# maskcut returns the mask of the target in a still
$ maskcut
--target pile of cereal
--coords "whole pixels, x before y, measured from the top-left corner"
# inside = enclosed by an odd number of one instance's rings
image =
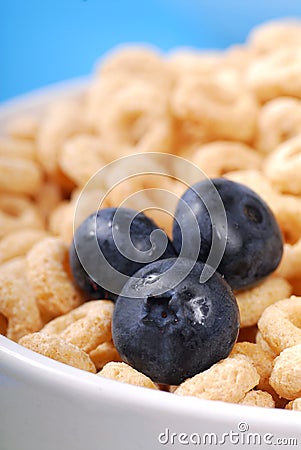
[[[298,177],[301,166],[301,23],[292,21],[265,24],[252,31],[245,45],[233,47],[222,52],[205,52],[180,49],[166,55],[147,47],[120,48],[108,55],[101,63],[88,87],[72,99],[55,102],[40,116],[19,117],[10,123],[5,136],[0,139],[0,333],[41,354],[89,372],[124,382],[155,389],[162,387],[122,361],[112,341],[111,323],[114,306],[113,301],[92,299],[89,303],[73,281],[68,260],[68,250],[73,237],[73,222],[78,199],[83,188],[96,171],[121,156],[143,153],[147,162],[148,152],[172,153],[191,161],[210,177],[222,177],[244,184],[260,195],[268,204],[276,217],[284,238],[284,254],[278,269],[258,285],[236,294],[240,315],[240,331],[238,340],[229,356],[178,385],[167,388],[176,394],[250,405],[301,410],[301,202],[301,182]],[[108,169],[105,177],[86,191],[85,206],[78,219],[82,221],[98,208],[100,195],[106,196],[101,207],[116,207],[138,190],[145,190],[146,202],[155,194],[147,188],[162,186],[181,197],[184,187],[174,179],[134,177],[111,190],[112,180],[119,175]],[[151,209],[148,214],[170,235],[171,218]],[[132,196],[130,206],[138,210],[144,209]]]

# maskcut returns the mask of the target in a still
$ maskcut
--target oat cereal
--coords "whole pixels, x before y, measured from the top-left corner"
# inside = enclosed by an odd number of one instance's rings
[[[297,411],[301,411],[301,398],[298,398],[288,403],[285,407],[285,409]]]
[[[42,175],[39,166],[33,161],[21,158],[16,158],[0,157],[0,191],[20,195],[26,194],[28,195],[32,195],[36,193],[40,187],[42,180]]]
[[[26,229],[44,229],[44,222],[35,204],[31,200],[24,196],[20,196],[9,194],[0,194],[0,238],[1,238],[14,231]]]
[[[301,51],[300,47],[292,47],[288,48],[281,48],[277,51],[270,53],[263,58],[260,58],[251,65],[246,76],[246,82],[248,87],[256,96],[258,100],[263,103],[274,98],[284,96],[301,97],[301,86],[298,74],[300,70],[301,62]]]
[[[291,400],[295,400],[301,396],[301,370],[300,366],[301,358],[301,344],[298,344],[282,351],[278,357],[275,360],[274,366],[270,378],[270,384],[275,390],[279,396]]]
[[[256,148],[267,154],[273,151],[284,142],[300,134],[301,120],[301,100],[289,97],[279,97],[266,103],[259,112],[258,119],[258,127],[256,139]]]
[[[287,299],[281,300],[266,308],[258,322],[259,329],[264,339],[272,349],[274,351],[278,354],[287,348],[301,343],[300,315],[301,307],[301,298],[299,297],[293,296]]]
[[[301,22],[296,19],[285,19],[277,21],[277,20],[257,26],[251,31],[247,41],[250,47],[258,53],[263,54],[276,51],[280,48],[295,47],[293,46],[299,47],[301,44]]]
[[[111,379],[138,386],[145,387],[152,389],[157,389],[156,385],[146,376],[137,371],[130,366],[122,362],[108,362],[104,367],[98,374],[100,376]]]
[[[254,325],[257,323],[265,309],[272,304],[280,300],[287,298],[292,292],[291,285],[283,278],[271,276],[253,288],[237,293],[236,296],[240,312],[241,328]]]
[[[30,141],[34,141],[36,138],[40,123],[39,116],[35,115],[26,114],[12,119],[9,123],[6,130],[9,135],[14,138],[18,139],[20,144],[25,145],[27,140],[30,145]]]
[[[270,388],[269,383],[269,379],[272,371],[274,358],[269,352],[264,351],[261,347],[254,343],[246,342],[242,342],[235,344],[231,354],[234,355],[240,354],[249,357],[252,361],[260,377],[260,379],[257,388],[268,392]]]
[[[96,373],[96,370],[94,364],[86,353],[76,346],[67,342],[58,336],[52,336],[40,333],[32,333],[34,334],[29,334],[20,339],[19,343],[25,347],[36,352],[55,360],[89,372]]]
[[[216,141],[215,142],[200,146],[191,156],[191,161],[199,167],[209,177],[213,178],[221,176],[228,172],[236,170],[250,169],[259,170],[262,164],[262,158],[255,150],[248,146],[238,142]]]
[[[39,311],[34,294],[29,285],[26,276],[26,262],[24,258],[16,258],[0,266],[0,314],[2,318],[2,326],[5,326],[6,336],[15,341],[27,334],[40,330],[42,323]],[[6,323],[3,322],[6,318]]]
[[[20,230],[8,234],[0,240],[0,264],[19,256],[25,256],[28,252],[34,245],[36,243],[41,240],[47,236],[46,232],[42,230],[28,229]]]
[[[250,390],[245,396],[239,403],[243,405],[262,407],[269,408],[273,408],[275,407],[275,403],[272,396],[267,392],[259,390]]]
[[[165,54],[151,46],[120,46],[106,54],[98,61],[91,79],[79,94],[53,101],[38,115],[22,114],[9,120],[0,139],[0,333],[28,348],[47,357],[106,378],[148,388],[167,391],[172,395],[191,396],[252,406],[301,411],[301,177],[301,22],[296,20],[279,20],[257,26],[252,30],[244,43],[223,50],[209,51],[179,48]],[[275,272],[251,287],[234,292],[240,313],[239,337],[228,357],[177,385],[161,385],[121,360],[122,353],[112,331],[113,303],[108,292],[99,299],[92,299],[76,287],[68,252],[75,230],[89,215],[102,208],[123,206],[145,212],[173,239],[173,216],[177,202],[187,188],[181,180],[187,164],[163,167],[162,158],[155,159],[149,152],[172,154],[188,160],[209,178],[223,177],[244,185],[255,191],[269,206],[279,226],[283,240],[283,257]],[[143,161],[120,165],[111,163],[120,158],[143,152]],[[191,185],[199,181],[192,168],[185,176]],[[167,314],[164,308],[160,321]],[[99,170],[99,176],[90,179]],[[163,196],[164,191],[173,195]]]
[[[60,335],[65,340],[77,346],[82,349],[87,353],[89,353],[105,342],[110,342],[112,337],[111,334],[111,322],[113,310],[113,302],[104,300],[97,300],[93,301],[90,301],[51,321],[41,330],[41,333]]]
[[[240,402],[244,397],[246,393],[255,387],[258,383],[260,378],[251,360],[247,357],[243,355],[234,355],[223,360],[215,364],[207,370],[185,381],[175,390],[175,394],[180,395],[184,395],[195,396],[201,398],[213,400],[217,400],[234,403]]]
[[[122,361],[112,341],[108,341],[100,344],[93,350],[88,354],[95,365],[97,370],[101,370],[106,364],[113,361],[114,362],[122,362]]]
[[[35,294],[38,305],[42,315],[47,321],[52,318],[56,317],[69,311],[80,304],[82,300],[78,291],[75,287],[69,274],[67,268],[67,260],[68,258],[67,247],[61,239],[53,237],[47,237],[34,245],[27,255],[27,274],[29,282]]]

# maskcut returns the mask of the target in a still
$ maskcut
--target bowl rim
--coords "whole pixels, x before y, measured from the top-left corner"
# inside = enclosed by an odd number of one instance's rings
[[[267,430],[269,426],[287,432],[296,432],[300,427],[300,412],[277,409],[268,409],[243,405],[200,399],[195,397],[174,395],[167,392],[144,388],[123,383],[101,377],[56,361],[32,351],[9,339],[4,336],[0,335],[0,389],[1,387],[1,372],[13,379],[22,380],[30,383],[41,384],[66,395],[74,395],[74,390],[80,395],[88,396],[91,401],[99,401],[99,398],[109,401],[115,400],[129,406],[146,407],[154,411],[165,411],[180,416],[209,419],[213,422],[219,421],[226,424],[238,423],[242,420],[257,424],[260,417],[260,428]],[[71,98],[82,93],[88,85],[90,77],[80,77],[47,86],[0,103],[0,131],[12,117],[28,113],[38,112],[56,100],[64,98]]]
[[[300,412],[291,410],[271,409],[202,399],[190,396],[180,396],[167,392],[131,385],[102,377],[51,359],[26,348],[0,335],[0,371],[14,379],[36,385],[46,386],[48,391],[58,392],[67,396],[82,395],[90,401],[97,402],[101,399],[103,401],[114,402],[132,407],[147,408],[155,412],[161,411],[170,412],[179,416],[198,418],[205,418],[213,422],[221,422],[226,425],[237,424],[243,421],[250,424],[258,422],[260,416],[260,427],[265,431],[277,425],[287,432],[293,432],[300,428]],[[259,414],[262,413],[268,411],[268,414]]]

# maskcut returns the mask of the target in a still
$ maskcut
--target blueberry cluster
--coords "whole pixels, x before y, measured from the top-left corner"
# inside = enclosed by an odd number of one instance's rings
[[[165,384],[179,384],[185,379],[207,369],[215,363],[228,356],[237,338],[239,327],[239,313],[234,291],[251,287],[262,280],[276,269],[282,257],[283,245],[281,232],[271,211],[264,201],[254,192],[241,184],[220,178],[202,181],[188,188],[179,202],[175,213],[172,243],[168,238],[162,239],[162,230],[144,214],[123,208],[107,208],[89,216],[77,229],[70,250],[70,266],[76,282],[89,298],[108,298],[116,301],[113,317],[112,328],[114,343],[123,360],[148,376],[154,381]],[[190,228],[195,231],[191,234],[190,245],[197,246],[197,261],[192,261],[186,251],[185,257],[178,257],[182,247],[182,230]],[[211,276],[204,281],[202,276],[210,261],[216,264]],[[197,223],[197,233],[192,225]]]

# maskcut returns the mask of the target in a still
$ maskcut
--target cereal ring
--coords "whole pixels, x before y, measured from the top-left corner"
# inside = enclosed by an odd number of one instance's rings
[[[301,398],[297,398],[294,400],[289,402],[285,407],[285,409],[297,411],[301,411]]]
[[[15,139],[7,137],[0,137],[0,157],[3,158],[9,157],[10,158],[21,158],[31,160],[36,160],[36,148],[35,144],[29,141],[24,140],[20,139]]]
[[[270,384],[279,396],[290,400],[294,400],[301,397],[301,372],[300,368],[301,364],[301,344],[284,349],[275,360],[274,366],[270,378]]]
[[[82,191],[76,189],[72,191],[71,200],[70,202],[66,201],[62,201],[51,213],[49,219],[49,230],[54,234],[60,237],[69,245],[72,241],[74,229],[91,214],[101,208],[110,206],[105,196],[105,187],[101,187],[97,189],[88,189],[86,188]],[[77,203],[80,197],[80,204]]]
[[[16,138],[22,140],[35,140],[39,127],[39,120],[38,116],[31,115],[27,114],[27,115],[18,116],[18,117],[11,119],[9,123],[6,131],[11,137]]]
[[[259,170],[262,165],[262,157],[250,147],[242,143],[236,142],[216,141],[202,146],[192,153],[191,158],[191,162],[197,165],[207,176],[212,178],[221,176],[230,171],[249,169]]]
[[[249,406],[253,406],[269,408],[275,408],[275,402],[273,399],[272,395],[267,392],[265,392],[261,390],[250,390],[245,396],[239,403],[245,405]]]
[[[16,158],[0,157],[0,191],[16,194],[24,194],[30,195],[35,194],[40,187],[42,180],[42,174],[38,165],[33,161],[22,158]]]
[[[46,223],[48,223],[49,216],[55,208],[62,200],[62,193],[60,187],[56,184],[50,181],[47,181],[42,184],[40,188],[36,194],[34,200],[40,214],[43,218]]]
[[[301,124],[301,102],[300,100],[288,97],[281,97],[272,100],[263,105],[258,114],[258,120],[256,142],[256,148],[266,154],[273,151],[284,142],[300,134]]]
[[[172,137],[172,121],[169,113],[168,98],[167,93],[162,94],[162,90],[156,86],[146,83],[141,79],[127,83],[126,89],[120,90],[114,97],[114,102],[111,98],[109,103],[103,105],[104,111],[97,116],[97,131],[112,149],[117,147],[119,156],[133,151],[138,152],[167,152],[171,151]]]
[[[166,64],[174,79],[177,80],[188,75],[193,74],[199,76],[209,76],[215,73],[221,65],[222,53],[217,51],[199,51],[186,48],[181,48],[168,53],[166,60]]]
[[[130,366],[122,362],[108,362],[104,367],[97,375],[125,383],[148,388],[153,389],[158,389],[156,385],[152,382],[150,378],[139,372]]]
[[[274,352],[278,354],[287,348],[301,343],[301,331],[299,327],[301,323],[299,319],[301,316],[301,297],[291,296],[290,298],[278,301],[278,302],[266,308],[258,322],[258,326],[263,338],[268,344]]]
[[[235,355],[227,358],[215,364],[207,370],[183,382],[175,391],[176,394],[181,395],[195,396],[201,398],[236,403],[240,402],[244,397],[246,393],[255,387],[258,383],[260,378],[251,360],[243,355]]]
[[[122,361],[112,341],[108,342],[105,342],[99,345],[93,350],[89,353],[89,355],[94,364],[95,365],[97,370],[101,370],[107,363],[112,362],[122,362]]]
[[[236,297],[240,313],[240,324],[242,328],[254,325],[256,324],[264,311],[270,305],[291,295],[292,291],[291,284],[283,278],[271,276],[264,280],[264,281],[252,288],[241,292],[236,293]]]
[[[202,77],[192,76],[182,77],[174,88],[170,99],[172,111],[177,118],[185,121],[192,120],[196,122],[207,138],[207,140],[220,139],[240,140],[246,142],[252,139],[255,129],[258,107],[253,95],[245,90],[236,71],[231,71],[221,71],[214,77]],[[240,117],[244,117],[243,122]]]
[[[58,162],[63,172],[78,186],[84,186],[95,173],[105,165],[104,159],[101,154],[102,150],[105,146],[104,141],[95,136],[80,134],[66,140],[62,146],[62,149],[58,157]]]
[[[281,48],[287,49],[292,47],[301,45],[301,22],[298,20],[287,19],[285,20],[277,21],[277,20],[268,22],[255,27],[253,29],[249,35],[247,41],[248,45],[259,54],[264,54],[269,52],[273,52]]]
[[[264,169],[266,175],[276,188],[283,192],[297,195],[301,194],[301,181],[295,175],[301,168],[301,134],[288,140],[278,147],[276,149],[267,159]]]
[[[68,313],[50,321],[41,331],[43,333],[60,335],[66,342],[70,342],[83,350],[87,353],[89,353],[105,342],[110,342],[112,338],[111,331],[111,322],[113,310],[113,302],[104,300],[96,300],[94,301],[90,301],[74,309]]]
[[[270,206],[282,231],[285,242],[292,244],[296,243],[301,237],[301,198],[295,197],[291,195],[280,195],[274,198]]]
[[[19,340],[19,344],[31,350],[55,360],[89,372],[96,373],[95,367],[89,356],[75,345],[68,343],[58,336],[52,336],[40,333],[32,333],[34,334],[29,334],[23,337]]]
[[[93,132],[97,131],[99,116],[105,112],[105,106],[110,105],[110,101],[124,89],[126,89],[128,83],[130,82],[128,78],[125,78],[121,76],[114,76],[113,78],[109,77],[101,77],[93,80],[87,90],[85,101],[85,108],[88,122]]]
[[[46,237],[47,234],[44,230],[26,229],[24,230],[19,230],[11,233],[4,236],[0,242],[0,264],[1,264],[13,258],[26,255],[28,251],[32,248],[35,243],[42,239]]]
[[[256,96],[259,101],[263,103],[274,98],[284,96],[290,96],[300,98],[301,94],[300,70],[301,62],[301,51],[299,47],[292,47],[290,48],[281,49],[256,60],[250,67],[246,75],[246,82],[247,86]]]
[[[71,197],[71,204],[73,208],[73,217],[76,217],[77,224],[74,225],[76,226],[84,220],[91,214],[101,208],[104,208],[110,206],[106,198],[106,189],[105,185],[101,186],[89,189],[86,186],[84,190],[78,189],[73,190]],[[75,215],[75,209],[76,211],[76,216]]]
[[[15,341],[27,334],[39,330],[42,326],[39,310],[34,295],[29,286],[26,277],[26,264],[24,258],[17,258],[0,266],[0,316],[2,316],[2,329],[5,325],[5,333],[7,337]]]
[[[272,371],[274,358],[270,353],[265,351],[258,345],[254,343],[246,342],[239,342],[241,343],[236,343],[231,353],[231,356],[239,354],[249,357],[252,361],[260,377],[260,379],[257,388],[262,390],[269,391],[270,389],[269,382],[269,378]]]
[[[81,105],[77,100],[69,101],[62,101],[52,105],[42,122],[39,130],[37,139],[38,151],[38,159],[48,174],[57,176],[58,158],[62,145],[67,138],[77,133],[85,132],[87,125],[86,125]]]
[[[161,84],[162,88],[169,85],[169,74],[165,63],[159,50],[149,45],[150,46],[134,46],[128,47],[124,46],[120,46],[109,52],[102,60],[98,70],[98,75],[100,78],[113,79],[117,76],[129,80],[134,78],[147,80],[148,82]]]
[[[17,196],[9,194],[0,194],[0,238],[11,232],[18,230],[22,230],[30,228],[35,229],[43,229],[44,225],[41,217],[34,203],[29,200],[25,197]]]
[[[280,276],[289,280],[296,278],[301,278],[301,269],[300,265],[301,255],[301,238],[297,243],[293,245],[287,244],[284,245],[284,251],[282,259],[278,268],[277,269],[277,274]]]
[[[278,354],[274,352],[269,345],[264,339],[261,332],[260,333],[259,329],[256,335],[255,341],[258,347],[259,347],[265,352],[269,354],[271,358],[275,359],[277,355]]]
[[[34,245],[27,255],[27,272],[29,283],[35,293],[38,305],[43,318],[47,321],[59,315],[67,313],[72,309],[80,305],[82,301],[81,296],[73,284],[69,275],[68,260],[68,249],[66,245],[60,238],[54,237],[47,237]]]
[[[198,147],[210,141],[208,134],[204,127],[200,127],[200,124],[196,120],[188,119],[183,120],[175,118],[174,121],[174,138],[173,149],[174,153],[179,155],[189,160],[191,154],[198,149]]]
[[[255,52],[250,48],[243,45],[231,45],[223,54],[222,61],[223,67],[228,67],[237,70],[244,76],[244,74],[256,57]]]
[[[49,219],[49,230],[55,235],[59,237],[68,245],[72,242],[73,236],[74,209],[74,206],[70,202],[66,201],[62,201],[51,213]]]

